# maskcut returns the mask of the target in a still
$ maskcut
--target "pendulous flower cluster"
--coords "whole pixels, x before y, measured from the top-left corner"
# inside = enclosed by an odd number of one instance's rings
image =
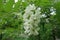
[[[39,33],[38,32],[40,28],[39,29],[38,23],[40,22],[41,14],[41,8],[39,7],[37,8],[34,4],[30,4],[26,7],[25,12],[23,16],[24,24],[23,23],[24,27],[24,31],[25,29],[24,34],[31,35],[38,35]]]

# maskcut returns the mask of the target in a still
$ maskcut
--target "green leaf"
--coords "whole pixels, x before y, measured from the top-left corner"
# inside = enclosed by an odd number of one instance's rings
[[[3,7],[2,8],[3,4],[3,2],[4,1],[0,0],[0,11],[4,10],[2,9]]]
[[[14,10],[15,12],[20,10],[20,3],[22,2],[18,1],[19,2],[15,3]]]
[[[56,2],[58,3],[55,3],[54,7],[56,8],[56,15],[57,13],[56,17],[60,23],[60,2]]]
[[[6,4],[4,10],[7,12],[11,12],[13,7],[14,1],[15,0],[9,0]]]

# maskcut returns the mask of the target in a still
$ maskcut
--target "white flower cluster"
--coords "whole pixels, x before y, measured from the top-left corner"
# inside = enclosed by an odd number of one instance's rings
[[[28,4],[30,5],[26,7],[25,12],[23,16],[24,24],[24,31],[25,29],[24,33],[28,35],[38,35],[39,33],[38,32],[40,28],[39,29],[38,24],[40,21],[41,15],[40,17],[41,13],[40,15],[41,11],[40,13],[41,8],[40,7],[36,8],[37,7],[33,4]]]
[[[51,13],[49,13],[53,16],[56,15],[56,8],[55,10],[52,6],[50,9]]]

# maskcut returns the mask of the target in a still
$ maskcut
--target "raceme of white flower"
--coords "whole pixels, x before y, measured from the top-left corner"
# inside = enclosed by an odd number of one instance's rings
[[[27,34],[28,36],[31,35],[38,35],[39,33],[38,32],[40,28],[38,26],[39,21],[40,23],[41,13],[40,15],[41,11],[40,13],[41,8],[40,7],[36,8],[37,7],[33,4],[30,4],[26,7],[25,12],[23,16],[24,24],[24,31],[25,29],[24,34]]]

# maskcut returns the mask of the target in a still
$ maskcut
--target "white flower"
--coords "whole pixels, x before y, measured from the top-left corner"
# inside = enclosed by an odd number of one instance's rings
[[[56,15],[56,12],[54,11],[50,13],[52,15]]]
[[[52,12],[57,10],[53,7],[51,7],[50,10]]]
[[[15,0],[15,3],[19,1],[17,0]]]
[[[24,31],[24,33],[29,33],[30,31],[31,30],[28,30]]]
[[[39,7],[36,9],[41,10],[41,8]]]
[[[46,22],[49,23],[49,19],[46,19]]]
[[[55,10],[54,9],[52,6],[50,9],[51,12]]]
[[[25,21],[24,25],[27,25],[28,23],[28,21]]]
[[[35,4],[31,4],[33,5],[30,4],[30,5],[31,10],[35,10],[36,9]]]
[[[34,30],[36,31],[32,34],[34,35],[38,35],[39,34],[38,31]]]
[[[38,7],[35,12],[38,13],[40,13],[41,8]]]
[[[29,33],[28,36],[29,36],[33,33]]]
[[[28,10],[28,12],[32,10],[35,10],[36,8],[34,4],[28,4],[30,5],[26,7],[25,12],[27,12]]]
[[[48,17],[46,15],[46,14],[42,14],[42,18]]]
[[[50,9],[51,13],[49,14],[53,15],[56,15],[56,9],[52,7]]]
[[[30,17],[30,20],[34,19],[34,15],[33,13]]]

